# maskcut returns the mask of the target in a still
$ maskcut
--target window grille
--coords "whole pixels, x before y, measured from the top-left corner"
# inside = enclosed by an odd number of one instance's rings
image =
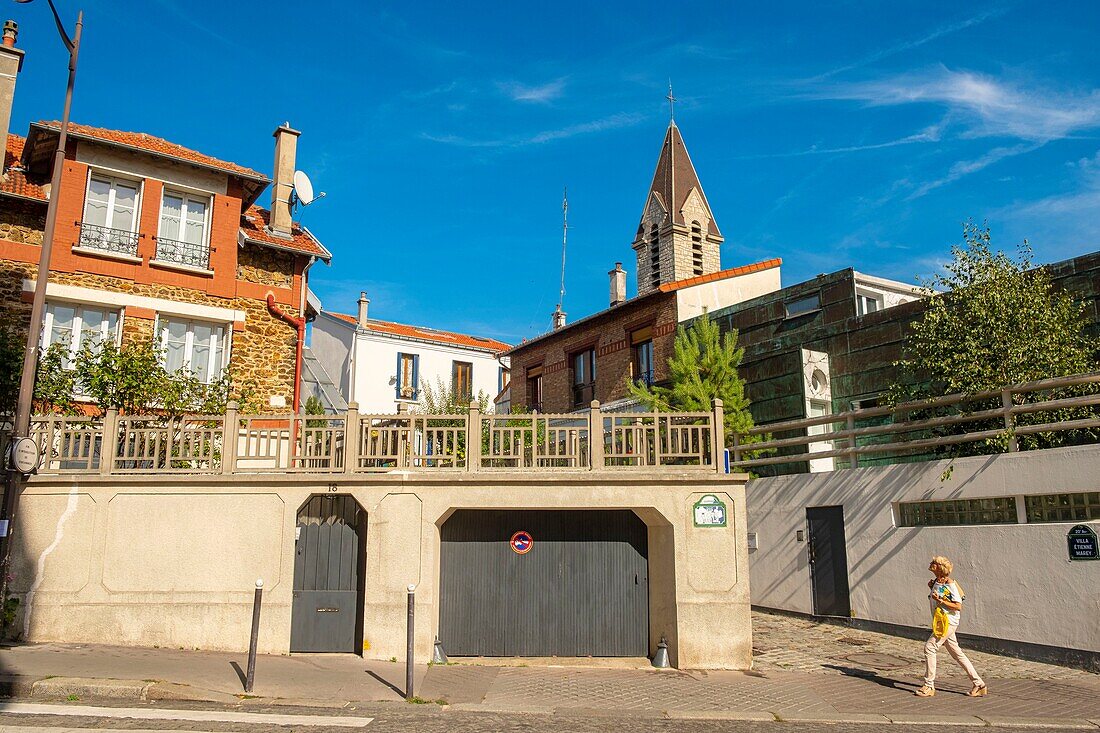
[[[1076,492],[1025,496],[1026,517],[1029,523],[1100,520],[1100,492]]]
[[[933,526],[949,526],[1018,523],[1015,498],[1011,496],[1004,497],[899,503],[900,517],[899,526],[908,527]]]

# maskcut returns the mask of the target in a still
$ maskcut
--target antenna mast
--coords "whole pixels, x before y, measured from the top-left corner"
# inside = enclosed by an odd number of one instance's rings
[[[563,304],[565,289],[564,284],[566,257],[567,235],[568,228],[567,217],[568,206],[567,193],[567,187],[563,187],[563,202],[562,206],[563,214],[563,229],[562,252],[561,277],[561,282],[559,294],[558,310],[560,311]]]

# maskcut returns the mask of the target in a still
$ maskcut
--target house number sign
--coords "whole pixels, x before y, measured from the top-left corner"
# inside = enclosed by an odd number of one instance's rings
[[[727,513],[726,506],[716,495],[706,495],[693,505],[693,511],[694,527],[727,527]]]
[[[1095,560],[1100,559],[1100,549],[1096,532],[1089,525],[1076,525],[1067,533],[1068,555],[1070,560]]]

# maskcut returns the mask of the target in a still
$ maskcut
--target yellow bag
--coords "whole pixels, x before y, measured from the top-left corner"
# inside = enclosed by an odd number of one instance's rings
[[[950,620],[948,614],[941,606],[937,606],[933,613],[932,624],[932,632],[934,637],[938,639],[944,638],[948,635],[950,626]]]

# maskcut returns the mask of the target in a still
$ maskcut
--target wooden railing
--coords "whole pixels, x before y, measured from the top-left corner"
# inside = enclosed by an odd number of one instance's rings
[[[515,470],[545,471],[679,469],[722,471],[723,411],[720,399],[709,413],[604,413],[595,400],[589,410],[567,414],[482,414],[475,404],[463,414],[360,414],[355,404],[339,415],[241,415],[233,402],[225,414],[170,417],[153,415],[129,416],[110,409],[101,417],[36,416],[31,431],[42,452],[39,473],[156,474],[215,474],[297,472],[321,474],[348,474],[399,471],[459,472]]]
[[[819,417],[765,424],[731,436],[731,464],[744,469],[782,464],[795,464],[831,458],[841,459],[850,467],[857,467],[861,457],[901,457],[925,454],[932,458],[943,457],[945,447],[968,446],[975,453],[1014,452],[1026,447],[1021,440],[1024,436],[1079,434],[1100,427],[1100,371],[1009,386],[1001,390],[964,395],[958,394],[901,404],[853,410]],[[825,426],[826,432],[810,433],[810,429]],[[1086,433],[1079,442],[1092,442]],[[801,433],[792,437],[773,437],[792,433]],[[1020,420],[1024,414],[1038,419]],[[865,425],[870,420],[884,424]]]

